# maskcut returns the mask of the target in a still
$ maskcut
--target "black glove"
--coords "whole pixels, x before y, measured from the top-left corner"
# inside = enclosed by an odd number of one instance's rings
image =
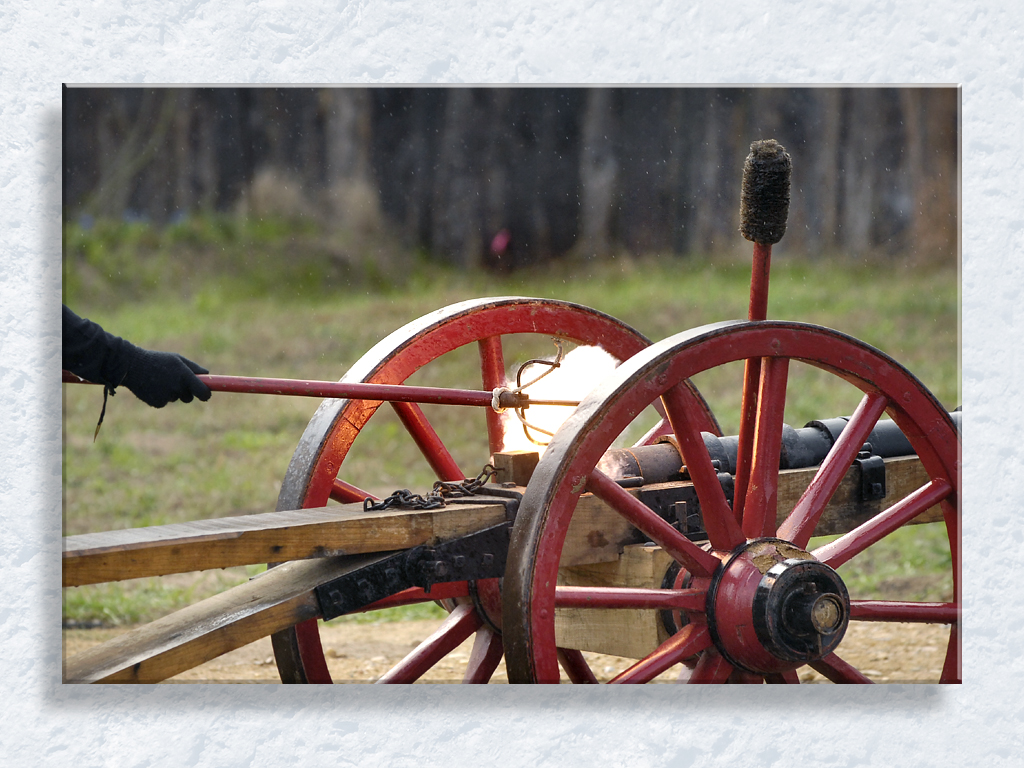
[[[132,345],[127,345],[128,368],[121,383],[148,405],[159,408],[176,399],[188,404],[196,397],[203,401],[209,400],[212,392],[195,374],[207,374],[208,370],[178,354],[146,350]]]

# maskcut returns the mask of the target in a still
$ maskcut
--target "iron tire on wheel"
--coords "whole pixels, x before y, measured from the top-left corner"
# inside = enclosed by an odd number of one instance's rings
[[[615,678],[613,682],[647,682],[681,661],[698,660],[689,682],[724,682],[739,675],[747,681],[798,682],[796,669],[806,663],[834,682],[871,682],[834,653],[849,620],[908,621],[951,626],[940,682],[960,682],[959,434],[949,415],[917,379],[886,355],[841,333],[816,326],[782,322],[733,322],[705,326],[658,342],[623,364],[584,400],[554,438],[533,475],[513,531],[504,584],[503,607],[506,661],[510,682],[559,682],[555,622],[556,608],[580,604],[581,592],[557,585],[562,545],[579,498],[585,490],[595,494],[665,549],[692,577],[685,589],[668,589],[658,596],[685,608],[690,621],[648,656]],[[644,408],[661,397],[703,509],[710,546],[696,546],[594,468],[614,438]],[[789,363],[793,359],[837,375],[864,393],[861,403],[792,514],[776,528],[775,505],[782,420]],[[834,570],[936,503],[941,508],[951,554],[951,603],[850,600]],[[750,485],[739,519],[728,505],[679,384],[706,370],[744,359],[762,360],[757,429],[750,468]],[[807,552],[808,542],[824,508],[883,411],[889,415],[908,438],[930,479],[924,486],[834,542]],[[796,624],[826,641],[810,651],[774,627],[782,604],[798,606]],[[651,608],[651,592],[610,587],[594,597],[591,606]],[[776,565],[765,575],[764,557]]]
[[[482,384],[486,390],[504,385],[505,368],[500,337],[509,334],[534,334],[565,339],[582,345],[598,345],[618,360],[625,360],[650,345],[639,332],[601,312],[568,302],[516,297],[473,299],[435,311],[404,326],[374,346],[346,374],[341,381],[400,384],[419,369],[454,349],[476,342],[480,350]],[[331,499],[344,502],[362,501],[364,494],[338,478],[353,441],[382,403],[353,400],[327,400],[321,405],[306,428],[288,468],[278,500],[278,510],[324,506]],[[282,681],[289,683],[331,683],[315,620],[273,635],[274,652]],[[502,639],[486,636],[500,618],[483,616],[471,603],[492,605],[492,613],[501,611],[497,585],[481,582],[474,597],[467,593],[446,606],[463,605],[452,617],[447,641],[459,634],[476,632],[487,667],[493,662]],[[440,479],[459,480],[465,476],[442,447],[423,451]],[[488,409],[486,419],[479,414],[481,432],[486,428],[491,453],[502,447],[499,416]],[[705,404],[700,416],[709,429],[717,429]],[[415,418],[416,409],[405,405],[403,410]],[[487,463],[488,456],[482,455],[480,465]]]

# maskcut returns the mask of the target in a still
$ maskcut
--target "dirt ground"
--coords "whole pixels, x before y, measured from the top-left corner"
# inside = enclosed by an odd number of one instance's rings
[[[938,681],[949,633],[948,627],[926,625],[853,622],[837,654],[878,683],[933,683]],[[371,683],[400,660],[437,628],[437,621],[401,621],[376,624],[335,623],[322,626],[321,635],[329,667],[335,682]],[[278,683],[279,679],[268,637],[175,676],[170,683]],[[431,670],[421,681],[425,683],[459,683],[472,646],[471,638]],[[64,630],[65,658],[70,657],[127,630],[95,629]],[[600,680],[606,680],[632,664],[631,660],[613,656],[584,653],[591,667]],[[803,683],[828,683],[823,677],[807,666],[798,673]],[[491,680],[495,683],[508,682],[503,662]],[[671,669],[659,679],[671,682],[677,678],[681,667]]]

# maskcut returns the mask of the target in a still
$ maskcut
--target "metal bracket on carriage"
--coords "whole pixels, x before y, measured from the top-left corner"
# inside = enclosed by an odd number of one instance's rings
[[[853,463],[860,468],[860,501],[869,502],[884,499],[886,495],[886,475],[884,459],[880,455],[874,454],[870,443],[866,443]]]
[[[639,488],[637,499],[672,525],[691,541],[706,541],[708,537],[703,524],[701,506],[694,487],[690,484],[666,483]],[[730,474],[719,472],[718,478],[731,508],[733,500],[734,479]],[[647,541],[646,537],[638,531],[639,540],[635,543],[643,543]]]
[[[322,618],[326,621],[357,610],[411,587],[421,587],[428,593],[434,584],[502,577],[504,573],[509,543],[510,523],[502,523],[477,532],[431,546],[420,546],[388,556],[316,587],[315,591],[321,610]]]

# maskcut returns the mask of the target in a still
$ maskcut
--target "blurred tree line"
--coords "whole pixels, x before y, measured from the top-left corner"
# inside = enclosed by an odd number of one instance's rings
[[[883,253],[925,261],[950,261],[957,252],[959,92],[945,88],[65,88],[63,94],[63,200],[65,217],[140,218],[161,224],[201,210],[316,218],[340,226],[383,228],[455,265],[515,268],[570,252],[586,257],[624,248],[637,253],[727,250],[743,242],[737,234],[741,173],[751,140],[776,137],[793,156],[793,194],[788,231],[779,248],[810,255]]]

